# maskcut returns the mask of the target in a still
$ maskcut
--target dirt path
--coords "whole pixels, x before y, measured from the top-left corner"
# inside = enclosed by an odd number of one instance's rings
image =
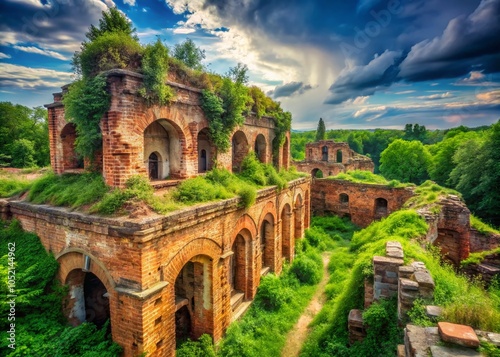
[[[326,300],[324,293],[325,287],[329,279],[329,275],[327,267],[329,262],[330,254],[325,252],[322,256],[323,260],[324,274],[310,303],[299,319],[297,323],[287,336],[287,340],[281,354],[282,357],[294,357],[298,356],[301,348],[309,333],[308,325],[310,324],[314,317],[322,308]]]

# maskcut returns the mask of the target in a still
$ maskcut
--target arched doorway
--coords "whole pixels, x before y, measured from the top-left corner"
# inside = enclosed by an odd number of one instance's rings
[[[83,168],[83,159],[78,157],[75,151],[75,143],[77,136],[76,130],[76,126],[72,123],[67,123],[64,127],[61,132],[62,150],[63,160],[62,165],[63,171],[71,169]]]
[[[267,146],[266,141],[264,135],[260,134],[259,134],[256,139],[254,147],[255,154],[259,161],[263,163],[267,163]]]
[[[323,173],[320,169],[316,168],[311,171],[311,175],[313,179],[316,178],[324,178]]]
[[[242,131],[238,131],[233,134],[232,140],[232,172],[240,172],[243,160],[248,153],[249,152],[249,148],[247,139],[245,135]]]
[[[379,219],[384,217],[388,215],[388,203],[386,199],[382,198],[377,198],[375,201],[375,210],[374,217],[375,219]]]
[[[182,148],[181,139],[184,140],[182,132],[176,124],[166,119],[158,119],[149,125],[144,131],[144,159],[147,166],[147,172],[151,173],[150,163],[156,165],[154,160],[150,162],[150,157],[153,152],[158,158],[157,170],[157,175],[153,176],[153,179],[164,179],[168,177],[179,177],[181,170],[181,164]]]
[[[66,307],[70,323],[75,326],[85,322],[89,322],[94,323],[100,329],[110,317],[109,294],[103,282],[94,274],[90,272],[86,272],[81,269],[75,269],[70,272],[66,278],[65,284],[69,286],[69,292]]]
[[[290,261],[292,260],[293,248],[291,240],[291,218],[290,220],[291,212],[291,208],[289,204],[285,204],[282,210],[281,215],[281,233],[282,253],[282,257]]]
[[[148,175],[150,180],[155,180],[160,178],[159,173],[160,175],[160,166],[159,166],[161,162],[159,158],[159,154],[158,154],[154,152],[152,153],[151,153],[148,159]]]
[[[215,147],[210,140],[208,128],[203,128],[198,134],[197,140],[198,148],[198,172],[201,173],[208,171],[212,169],[212,163],[215,156]]]
[[[177,344],[189,338],[197,338],[204,333],[213,333],[212,329],[207,329],[206,321],[209,319],[212,313],[212,288],[211,279],[212,261],[209,257],[202,255],[198,255],[189,260],[183,267],[177,276],[174,284],[175,298],[175,331]]]
[[[228,280],[230,285],[231,295],[233,296],[238,293],[243,293],[246,297],[247,293],[247,285],[248,271],[247,264],[248,258],[247,247],[246,242],[244,236],[240,233],[236,237],[233,243],[232,248],[233,255],[230,257],[229,270],[228,272],[229,276]]]
[[[347,194],[343,193],[342,192],[339,196],[339,201],[341,205],[348,205],[349,201],[349,196]]]

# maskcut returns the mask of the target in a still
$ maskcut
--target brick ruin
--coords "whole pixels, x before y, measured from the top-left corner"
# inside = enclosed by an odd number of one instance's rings
[[[280,273],[284,262],[294,260],[295,239],[302,238],[310,217],[310,178],[298,178],[279,191],[274,187],[259,190],[254,205],[243,209],[239,198],[235,198],[193,206],[164,215],[150,214],[134,217],[106,218],[46,205],[37,205],[22,201],[2,201],[0,210],[2,217],[18,219],[25,230],[37,234],[46,249],[54,254],[60,265],[57,278],[70,289],[63,308],[70,322],[75,325],[88,320],[100,325],[110,318],[112,339],[123,347],[125,356],[137,356],[144,352],[151,356],[175,356],[176,341],[187,337],[196,338],[207,332],[218,342],[232,321],[238,318],[253,299],[262,276],[269,272]],[[128,178],[134,175],[145,175],[155,187],[202,174],[213,167],[216,156],[218,166],[239,172],[243,158],[252,150],[261,162],[274,164],[278,169],[289,167],[289,133],[286,134],[285,144],[273,153],[273,142],[276,138],[274,118],[247,116],[244,124],[232,133],[232,148],[226,153],[218,152],[208,136],[208,122],[200,106],[200,90],[168,81],[177,94],[168,106],[146,107],[137,92],[142,85],[142,75],[122,70],[112,70],[106,73],[111,97],[111,106],[100,122],[103,144],[93,161],[94,168],[100,169],[107,184],[113,187],[123,187]],[[79,161],[75,154],[74,145],[77,134],[74,124],[66,121],[62,97],[68,88],[63,87],[63,92],[54,94],[54,102],[48,106],[51,164],[56,173],[78,172],[90,165],[90,161]]]
[[[374,221],[387,216],[393,212],[399,210],[407,200],[414,195],[412,188],[397,188],[384,185],[354,183],[346,180],[332,179],[313,179],[311,194],[312,211],[318,215],[331,214],[350,218],[352,222],[361,227],[365,227]]]
[[[320,177],[333,176],[345,172],[355,170],[364,170],[374,172],[374,165],[372,160],[368,157],[357,153],[349,147],[348,143],[342,142],[337,143],[332,140],[323,140],[316,142],[306,144],[305,161],[293,162],[299,171],[310,173],[313,178],[317,177],[318,172],[321,172]]]

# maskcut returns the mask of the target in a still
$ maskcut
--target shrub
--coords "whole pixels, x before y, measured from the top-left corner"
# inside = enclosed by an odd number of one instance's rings
[[[256,199],[257,193],[255,188],[248,185],[245,185],[238,190],[237,193],[241,198],[241,202],[243,206],[247,208],[251,206],[252,206]]]
[[[188,340],[183,343],[177,348],[176,353],[176,357],[215,357],[216,355],[213,344],[211,336],[204,334],[196,341]]]
[[[261,163],[257,158],[254,152],[250,152],[243,160],[241,165],[241,169],[240,176],[250,181],[251,182],[260,186],[265,186],[267,183],[266,173],[264,167]]]
[[[277,310],[290,301],[292,297],[292,294],[290,290],[287,286],[283,284],[282,280],[274,274],[270,274],[262,278],[260,284],[258,288],[258,292],[256,302],[262,306],[266,310]]]
[[[312,285],[317,284],[321,280],[322,272],[322,266],[321,257],[319,257],[319,265],[317,257],[311,257],[311,255],[305,255],[305,254],[296,258],[293,262],[291,266],[290,272],[294,274],[297,278],[301,284]]]
[[[168,72],[168,48],[162,43],[160,39],[159,39],[152,45],[148,45],[146,46],[142,60],[142,70],[144,74],[144,86],[139,92],[145,99],[148,105],[158,104],[159,105],[166,105],[173,96],[173,92],[170,86],[165,83]]]

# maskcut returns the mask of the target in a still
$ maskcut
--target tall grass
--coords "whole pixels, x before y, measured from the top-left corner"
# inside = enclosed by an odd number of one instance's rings
[[[13,196],[27,190],[30,186],[30,182],[28,180],[11,176],[0,176],[0,198],[4,198]]]

